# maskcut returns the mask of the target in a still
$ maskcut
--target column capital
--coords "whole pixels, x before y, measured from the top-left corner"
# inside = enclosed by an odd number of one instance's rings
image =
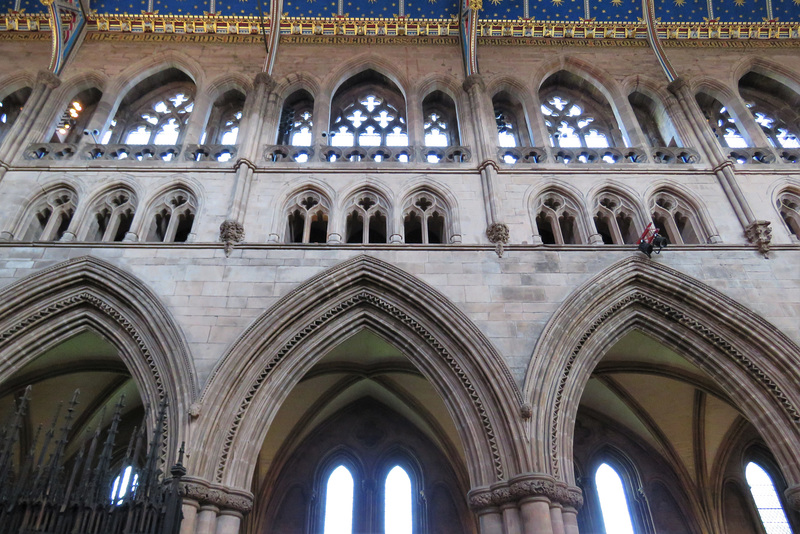
[[[36,79],[36,83],[44,85],[49,89],[54,89],[58,87],[61,83],[61,79],[50,71],[48,70],[40,70],[37,74]]]
[[[524,500],[528,501],[534,498],[542,498],[547,500],[551,503],[574,509],[580,509],[583,504],[583,494],[581,489],[575,486],[570,486],[548,475],[531,473],[516,477],[507,482],[497,483],[488,488],[477,489],[470,491],[469,498],[470,507],[476,511],[488,508],[498,508],[510,503],[519,503]],[[800,500],[800,487],[798,487],[798,497]]]
[[[465,79],[462,85],[465,92],[469,93],[476,87],[481,91],[485,91],[486,87],[482,76],[478,74],[472,74]]]
[[[264,86],[267,91],[273,90],[277,85],[277,83],[273,77],[269,74],[265,72],[260,72],[255,76],[254,81],[255,87]]]
[[[222,511],[229,510],[243,514],[247,513],[252,509],[254,497],[252,493],[248,491],[211,483],[201,479],[190,477],[185,477],[180,482],[180,494],[182,498],[197,502],[201,508],[211,506],[215,507]]]
[[[672,93],[677,96],[683,91],[688,90],[688,84],[684,78],[680,77],[674,79],[671,83],[668,84],[668,90]]]

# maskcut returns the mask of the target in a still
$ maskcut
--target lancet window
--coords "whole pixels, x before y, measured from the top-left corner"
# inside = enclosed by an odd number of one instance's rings
[[[304,90],[298,90],[293,93],[285,100],[279,125],[278,144],[297,146],[312,146],[312,136],[314,100],[310,93]]]
[[[667,237],[669,242],[675,244],[697,244],[701,243],[700,225],[695,210],[685,201],[676,195],[665,192],[659,192],[651,198],[650,209],[652,219],[660,235]]]
[[[233,145],[237,143],[240,123],[243,115],[245,96],[237,90],[230,90],[217,99],[213,106],[204,132],[200,140],[200,144],[210,144]]]
[[[77,202],[77,198],[74,192],[68,188],[62,187],[51,192],[42,197],[35,203],[28,220],[27,226],[22,238],[25,241],[56,241],[61,239],[71,223]]]
[[[443,202],[434,195],[428,192],[421,192],[414,195],[406,201],[403,212],[404,237],[405,243],[414,244],[442,244],[447,242],[447,209]]]
[[[387,243],[388,217],[389,211],[386,202],[376,194],[369,192],[364,192],[354,197],[352,203],[347,211],[345,229],[345,243]]]
[[[736,121],[725,106],[713,97],[704,93],[699,93],[695,98],[718,141],[722,146],[732,148],[742,148],[747,146],[748,142],[742,134]]]
[[[739,84],[740,93],[756,122],[761,128],[772,146],[782,148],[800,148],[800,112],[798,108],[800,104],[800,95],[785,85],[773,79],[755,72],[750,72],[740,79]]]
[[[423,118],[424,140],[425,146],[440,147],[459,145],[459,139],[458,126],[455,105],[452,99],[442,91],[434,91],[423,99]]]
[[[632,202],[620,195],[610,192],[604,192],[596,197],[594,212],[594,222],[597,231],[601,236],[605,244],[634,244],[639,238],[639,231],[635,209]]]
[[[183,189],[177,189],[164,194],[152,210],[151,221],[146,234],[146,241],[155,242],[186,242],[191,232],[197,208],[197,204],[194,195]]]
[[[76,95],[68,103],[65,110],[58,119],[55,130],[49,142],[56,143],[77,143],[84,135],[84,131],[102,95],[99,90],[93,88],[81,92]]]
[[[519,101],[506,91],[501,91],[494,96],[492,100],[498,135],[498,146],[505,147],[530,146],[531,140],[526,123],[524,109]]]
[[[602,463],[595,472],[595,485],[600,504],[604,527],[607,534],[634,534],[634,528],[628,502],[629,498],[622,478],[617,471],[607,463]]]
[[[305,191],[295,197],[293,202],[288,209],[286,237],[286,242],[293,243],[327,243],[330,206],[327,198],[313,191]]]
[[[103,196],[94,207],[90,224],[86,236],[86,241],[123,241],[131,227],[136,207],[136,197],[126,189],[118,189]]]
[[[580,230],[580,210],[578,204],[570,198],[552,190],[540,196],[537,200],[535,206],[535,221],[538,232],[543,244],[579,244],[584,241]]]
[[[790,192],[785,192],[779,196],[777,203],[777,207],[782,219],[791,233],[796,239],[800,239],[800,196]]]
[[[405,102],[401,93],[389,79],[373,71],[366,71],[350,80],[339,89],[333,99],[331,108],[330,139],[331,145],[344,147],[355,146],[369,147],[376,146],[408,146],[407,127],[405,117]]]
[[[749,487],[751,495],[766,534],[789,534],[793,531],[788,520],[773,480],[769,473],[758,463],[751,461],[745,466],[745,478]]]
[[[103,142],[120,143],[138,145],[147,144],[168,145],[181,144],[194,104],[195,86],[185,74],[175,69],[168,69],[141,82],[124,98],[115,116],[103,138]]]
[[[23,107],[31,93],[31,89],[26,87],[18,90],[8,95],[0,101],[0,142],[2,142],[21,112]]]

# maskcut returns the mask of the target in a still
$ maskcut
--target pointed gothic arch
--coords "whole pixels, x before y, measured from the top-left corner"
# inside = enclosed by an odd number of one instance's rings
[[[492,346],[469,319],[437,291],[397,268],[368,256],[358,256],[314,277],[294,290],[256,320],[230,349],[211,374],[201,402],[207,410],[190,449],[205,452],[193,471],[217,483],[242,488],[249,487],[255,459],[272,420],[289,392],[315,363],[356,329],[367,327],[401,350],[431,383],[441,396],[459,429],[472,487],[483,487],[528,470],[521,424],[515,416],[520,413],[521,396],[505,364]],[[210,432],[221,421],[227,422],[224,431]]]
[[[168,463],[186,436],[187,412],[196,395],[197,386],[193,366],[183,338],[174,320],[155,295],[140,280],[111,264],[90,256],[84,256],[63,262],[28,276],[2,289],[0,295],[0,383],[7,381],[14,373],[49,348],[80,333],[90,331],[104,338],[119,351],[119,357],[129,370],[146,405],[156,406],[163,398],[168,401]]]
[[[797,384],[800,374],[793,363],[800,349],[778,329],[734,300],[690,277],[666,266],[636,256],[618,262],[585,283],[568,298],[550,320],[535,348],[524,386],[525,398],[540,408],[535,416],[533,435],[548,436],[547,446],[535,451],[534,466],[570,483],[574,476],[572,465],[574,422],[581,396],[592,372],[610,347],[632,330],[639,330],[680,354],[711,377],[768,442],[790,485],[800,483],[800,466],[791,445],[800,437]]]

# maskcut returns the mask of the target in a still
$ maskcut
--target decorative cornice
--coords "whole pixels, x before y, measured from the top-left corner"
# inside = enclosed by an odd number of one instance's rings
[[[206,481],[198,479],[192,479],[187,477],[180,481],[180,495],[185,499],[190,499],[198,502],[200,506],[207,505],[212,505],[217,507],[222,511],[234,511],[245,515],[251,511],[253,504],[253,494],[247,491],[228,488],[224,486],[210,483]]]
[[[553,477],[543,474],[532,474],[514,478],[507,483],[497,484],[488,489],[470,492],[469,499],[470,506],[473,510],[478,511],[490,508],[494,508],[509,504],[519,504],[523,499],[538,497],[544,497],[553,503],[557,503],[577,509],[581,508],[583,504],[583,496],[580,488],[568,485],[562,482],[556,481]]]

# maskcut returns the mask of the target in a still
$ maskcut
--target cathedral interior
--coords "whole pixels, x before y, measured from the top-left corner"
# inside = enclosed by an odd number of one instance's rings
[[[800,531],[800,0],[0,0],[0,419],[0,527],[57,490],[72,504],[70,472],[81,473],[107,516],[160,485],[176,488],[179,522],[152,534],[778,534]],[[51,485],[39,482],[36,460],[53,464]],[[62,532],[101,534],[98,526]],[[13,532],[56,532],[39,525]]]

